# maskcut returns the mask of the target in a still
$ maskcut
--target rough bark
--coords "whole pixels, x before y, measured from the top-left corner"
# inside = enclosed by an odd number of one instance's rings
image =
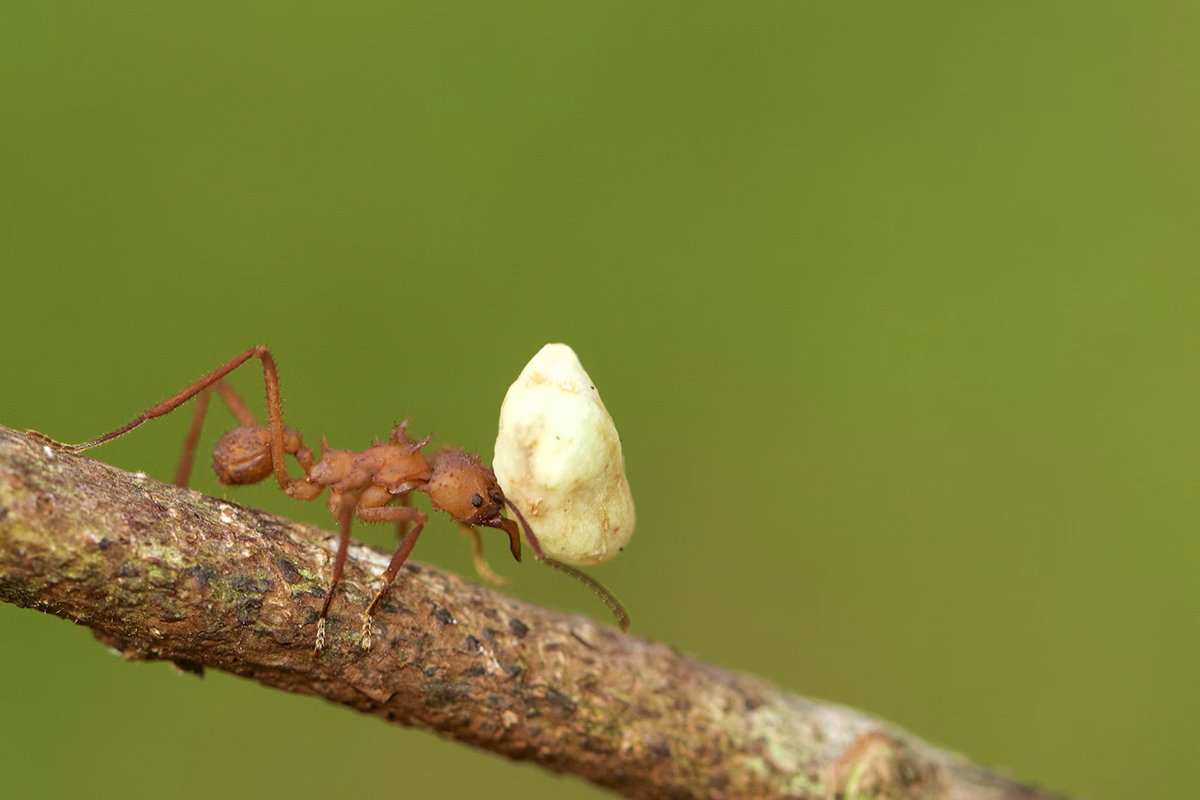
[[[865,713],[788,694],[755,677],[725,671],[659,644],[573,614],[549,611],[424,565],[408,565],[374,624],[374,647],[365,655],[360,647],[360,616],[387,558],[367,548],[352,548],[343,586],[333,603],[327,649],[319,660],[312,657],[317,615],[331,571],[336,535],[156,481],[52,448],[11,429],[0,427],[0,600],[46,611],[90,627],[98,638],[131,659],[168,659],[191,668],[221,669],[279,689],[312,695],[559,772],[571,773],[633,798],[1040,798],[1048,795],[970,763]]]

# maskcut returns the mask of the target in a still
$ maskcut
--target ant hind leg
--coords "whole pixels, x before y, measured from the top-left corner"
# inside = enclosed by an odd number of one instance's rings
[[[211,395],[211,386],[201,391],[197,396],[192,423],[184,442],[179,463],[174,481],[175,485],[185,489],[188,485],[194,462],[195,454]]]

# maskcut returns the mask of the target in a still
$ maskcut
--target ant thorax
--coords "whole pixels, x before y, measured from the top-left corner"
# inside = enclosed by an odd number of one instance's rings
[[[363,451],[354,451],[330,448],[323,444],[321,457],[309,472],[308,480],[316,485],[327,486],[337,493],[355,492],[372,485],[385,489],[391,494],[400,494],[423,486],[432,475],[429,464],[412,443],[389,443],[375,445]]]

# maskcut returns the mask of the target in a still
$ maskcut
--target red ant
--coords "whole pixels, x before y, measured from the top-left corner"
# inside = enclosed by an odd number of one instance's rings
[[[257,346],[245,351],[184,390],[145,411],[119,429],[80,445],[55,445],[78,453],[122,436],[151,419],[164,416],[194,397],[198,400],[174,482],[186,488],[210,395],[215,388],[242,426],[224,435],[214,448],[213,466],[223,485],[255,484],[273,474],[286,495],[299,500],[313,500],[329,487],[328,507],[340,526],[340,537],[331,584],[319,615],[314,656],[325,647],[327,614],[344,569],[354,515],[367,522],[397,522],[401,542],[382,577],[383,583],[363,614],[362,649],[371,649],[371,617],[386,596],[429,518],[425,513],[408,505],[410,491],[426,492],[434,509],[446,512],[472,535],[476,569],[484,579],[499,582],[483,560],[481,539],[475,526],[497,528],[507,533],[514,560],[521,561],[520,531],[515,521],[500,515],[505,505],[514,512],[537,559],[580,580],[595,591],[614,614],[623,632],[629,628],[629,616],[614,596],[586,574],[546,556],[522,512],[505,497],[492,469],[458,447],[444,447],[425,457],[420,452],[433,435],[416,442],[406,435],[407,420],[394,427],[388,440],[361,451],[331,449],[323,439],[320,459],[314,460],[312,449],[303,445],[301,434],[283,426],[279,380],[275,362],[266,346]],[[241,397],[222,379],[251,358],[258,358],[263,366],[270,427],[259,426]],[[293,479],[288,474],[284,458],[290,453],[304,470],[304,477]]]

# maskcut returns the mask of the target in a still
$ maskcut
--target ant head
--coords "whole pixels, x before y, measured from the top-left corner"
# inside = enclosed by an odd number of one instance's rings
[[[437,509],[447,512],[457,521],[470,525],[481,525],[498,516],[503,503],[503,495],[493,471],[482,463],[478,457],[467,453],[456,447],[447,447],[430,454],[428,461],[432,473],[427,488],[432,504]]]
[[[501,509],[508,503],[491,468],[484,465],[479,458],[456,447],[448,447],[432,453],[428,461],[432,474],[425,489],[434,508],[447,512],[457,521],[469,525],[497,528],[506,532],[510,540],[510,548],[515,560],[520,561],[520,532],[516,522],[501,516]]]

